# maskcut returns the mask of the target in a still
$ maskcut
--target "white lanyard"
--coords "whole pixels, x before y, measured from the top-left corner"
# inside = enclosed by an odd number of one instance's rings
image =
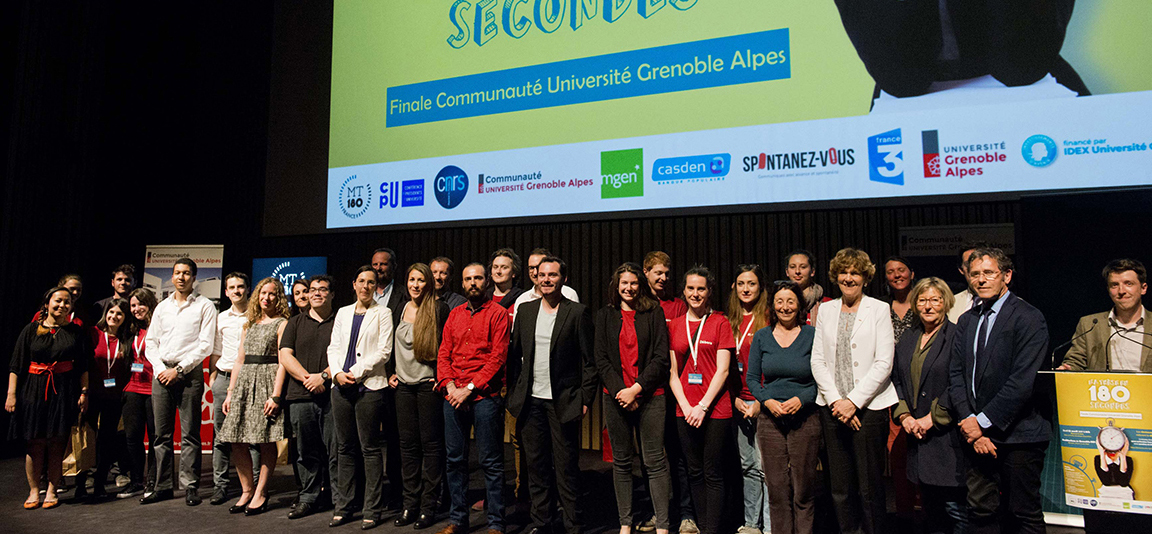
[[[134,357],[139,355],[142,353],[144,346],[144,340],[141,336],[137,336],[137,338],[133,340]]]
[[[743,345],[745,340],[749,334],[751,329],[754,322],[754,317],[750,319],[748,325],[745,329],[741,336],[739,337],[739,341],[736,348],[736,352],[737,356],[739,356],[741,348]]]
[[[109,343],[109,337],[107,332],[103,332],[104,339],[106,348],[108,353],[107,364],[107,374],[110,376],[115,362],[115,353]],[[120,342],[118,338],[112,338],[117,340],[117,350],[119,347],[119,342]]]
[[[698,356],[698,345],[706,321],[711,312],[709,311],[701,320],[696,335],[695,340],[692,339],[692,335],[690,331],[689,318],[690,312],[685,314],[685,328],[689,343],[689,348],[694,370],[698,368],[697,362]]]

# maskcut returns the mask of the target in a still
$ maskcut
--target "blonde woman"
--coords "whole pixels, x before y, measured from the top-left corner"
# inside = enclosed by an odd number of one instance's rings
[[[267,484],[275,467],[277,455],[276,442],[284,438],[284,421],[281,409],[281,394],[285,379],[285,369],[279,364],[278,347],[290,310],[283,285],[274,277],[262,279],[255,287],[248,306],[245,325],[241,334],[240,347],[222,408],[226,416],[217,439],[233,445],[232,457],[243,492],[236,504],[229,509],[230,513],[259,514],[267,510]],[[260,446],[261,467],[259,477],[255,484],[249,446]]]

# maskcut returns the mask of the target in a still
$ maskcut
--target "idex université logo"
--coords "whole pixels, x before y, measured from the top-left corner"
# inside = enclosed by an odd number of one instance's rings
[[[643,171],[643,149],[626,149],[628,150],[606,151],[601,153],[601,199],[633,197],[643,196],[643,184],[644,180]]]

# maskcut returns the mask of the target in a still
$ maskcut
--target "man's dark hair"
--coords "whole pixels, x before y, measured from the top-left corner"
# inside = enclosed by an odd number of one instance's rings
[[[333,290],[333,278],[326,274],[318,274],[320,275],[315,275],[307,279],[307,285],[310,287],[313,282],[324,282],[328,284],[330,291]]]
[[[229,279],[236,278],[242,280],[246,288],[251,288],[250,277],[245,273],[235,271],[226,275],[224,278],[225,286]]]
[[[535,255],[552,256],[552,253],[546,248],[541,247],[537,247],[531,251],[530,256]]]
[[[485,276],[487,276],[488,270],[488,266],[482,263],[478,262],[470,262],[461,269],[461,273],[462,272],[470,267],[475,266],[479,266],[484,270]]]
[[[565,262],[560,258],[556,256],[547,255],[540,261],[540,265],[547,263],[555,263],[559,265],[559,272],[562,278],[566,281],[567,279],[567,266]]]
[[[521,272],[521,259],[512,248],[500,248],[493,252],[489,260],[489,267],[497,257],[506,257],[512,260],[512,279],[519,279]]]
[[[982,241],[971,241],[963,244],[957,251],[957,267],[967,270],[967,266],[964,261],[964,253],[970,250],[992,248],[988,242]]]
[[[192,259],[185,257],[179,259],[174,262],[173,269],[177,265],[186,265],[191,272],[192,276],[196,276],[198,271],[196,263]]]
[[[430,266],[433,263],[439,262],[447,264],[449,271],[450,275],[455,273],[454,263],[451,259],[445,256],[437,256],[430,261],[428,265]]]
[[[1014,266],[1012,260],[1000,248],[992,247],[981,247],[974,250],[965,266],[966,270],[970,270],[973,262],[981,258],[988,257],[996,261],[999,269],[1003,272],[1009,272],[1014,271]]]
[[[1104,268],[1102,272],[1103,279],[1107,283],[1110,275],[1114,273],[1121,273],[1127,271],[1131,271],[1135,272],[1140,283],[1147,284],[1147,272],[1144,265],[1139,260],[1125,259],[1117,259],[1109,262]]]
[[[394,269],[398,264],[397,255],[392,249],[383,247],[376,249],[373,253],[373,255],[383,252],[389,254],[389,262]]]
[[[126,275],[130,280],[135,280],[135,269],[133,265],[129,264],[122,264],[113,271],[111,277],[115,278],[117,274],[122,273]]]

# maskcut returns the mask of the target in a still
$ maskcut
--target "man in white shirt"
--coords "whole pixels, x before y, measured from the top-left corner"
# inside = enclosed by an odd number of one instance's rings
[[[1142,305],[1142,298],[1147,292],[1147,271],[1141,262],[1129,259],[1111,261],[1102,272],[1111,299],[1114,305],[1111,310],[1082,317],[1077,326],[1071,347],[1065,355],[1059,370],[1125,371],[1152,372],[1152,331],[1148,330],[1152,322],[1152,313]]]
[[[214,437],[219,433],[225,417],[222,407],[240,346],[240,337],[247,319],[249,276],[239,272],[232,272],[225,277],[225,295],[231,302],[231,307],[218,314],[214,347],[211,357],[210,381],[213,398],[213,421],[214,429],[213,452],[213,481],[214,491],[209,504],[220,505],[228,501],[227,488],[229,483],[228,472],[230,464],[231,444],[221,442]],[[250,447],[254,468],[258,470],[260,465],[258,448]]]
[[[540,283],[538,279],[538,269],[542,259],[552,255],[546,248],[535,248],[528,257],[528,275],[533,284],[533,289],[522,294],[515,300],[513,311],[513,324],[515,321],[516,312],[522,304],[543,298],[540,289]],[[566,284],[561,287],[561,292],[563,297],[574,302],[580,302],[577,292]]]
[[[157,306],[146,336],[146,356],[156,373],[151,387],[156,430],[155,453],[157,463],[155,491],[141,500],[142,505],[173,498],[173,444],[174,418],[179,410],[182,435],[179,479],[186,490],[186,504],[193,507],[201,502],[198,492],[201,462],[200,422],[204,383],[202,361],[212,353],[216,332],[217,313],[213,302],[206,297],[192,293],[198,267],[191,259],[181,258],[174,263],[172,276],[175,292]]]

